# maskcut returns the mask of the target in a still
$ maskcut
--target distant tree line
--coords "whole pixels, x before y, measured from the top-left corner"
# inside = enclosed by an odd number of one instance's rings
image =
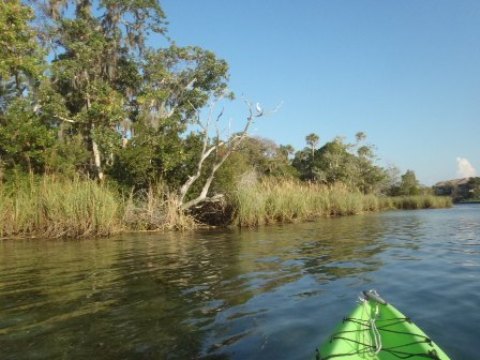
[[[245,152],[240,156],[249,158],[246,164],[255,166],[258,172],[263,175],[298,178],[303,181],[327,184],[342,183],[353,189],[358,190],[365,194],[383,194],[391,196],[403,196],[431,193],[430,189],[420,185],[413,170],[407,170],[404,175],[399,176],[399,171],[396,167],[386,168],[381,167],[376,164],[375,149],[373,145],[366,143],[366,133],[358,132],[355,137],[356,141],[352,143],[345,142],[344,138],[338,137],[319,147],[320,137],[313,132],[305,137],[306,146],[303,150],[295,151],[291,145],[277,145],[270,140],[259,138],[250,138],[244,145]]]

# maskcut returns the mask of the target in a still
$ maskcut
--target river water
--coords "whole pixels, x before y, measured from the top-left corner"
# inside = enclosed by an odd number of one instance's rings
[[[374,288],[418,324],[454,359],[479,359],[480,321],[480,205],[464,205],[442,210],[399,211],[322,220],[314,223],[264,227],[254,230],[226,230],[148,235],[128,234],[112,239],[70,241],[4,241],[0,243],[0,359],[310,359],[316,346],[325,339],[339,321],[352,309],[361,290]]]

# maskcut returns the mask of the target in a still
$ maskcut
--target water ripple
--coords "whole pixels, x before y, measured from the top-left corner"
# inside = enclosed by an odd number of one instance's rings
[[[0,242],[0,348],[2,359],[85,359],[151,358],[180,359],[204,358],[217,359],[311,358],[315,346],[326,337],[337,322],[353,307],[357,293],[366,288],[376,288],[423,327],[455,359],[474,359],[474,345],[480,335],[478,305],[480,298],[480,205],[443,210],[398,212],[342,218],[327,219],[314,223],[267,227],[249,231],[223,230],[194,233],[147,235],[128,235],[113,239],[94,241]]]

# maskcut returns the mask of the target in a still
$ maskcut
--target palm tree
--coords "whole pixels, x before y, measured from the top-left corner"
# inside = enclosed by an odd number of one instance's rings
[[[310,146],[312,154],[312,160],[314,157],[315,150],[318,144],[320,139],[318,135],[314,133],[310,133],[312,134],[307,135],[305,139],[306,139],[307,144]]]

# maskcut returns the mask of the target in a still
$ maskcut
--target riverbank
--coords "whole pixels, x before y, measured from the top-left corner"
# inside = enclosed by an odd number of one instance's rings
[[[480,204],[480,199],[470,199],[466,200],[462,200],[457,203],[458,204]]]
[[[256,226],[264,224],[283,222],[293,222],[310,221],[321,217],[355,215],[367,212],[372,212],[396,209],[423,209],[452,207],[451,198],[427,195],[389,197],[372,195],[350,190],[344,184],[337,184],[330,186],[311,183],[303,183],[296,181],[264,181],[248,187],[239,188],[234,195],[233,206],[236,210],[233,223],[238,226]]]
[[[72,180],[58,179],[54,177],[46,177],[36,180],[28,179],[0,187],[0,238],[64,238],[103,237],[126,231],[155,231],[173,229],[191,229],[203,225],[192,215],[179,212],[176,207],[175,197],[170,194],[166,188],[160,186],[134,196],[123,194],[113,187],[90,180],[76,179]],[[304,183],[297,181],[262,181],[254,184],[240,186],[227,197],[223,204],[214,207],[210,218],[222,218],[222,225],[232,225],[242,227],[253,227],[266,224],[311,221],[321,217],[354,215],[366,212],[382,211],[392,209],[412,209],[448,207],[452,205],[450,198],[430,196],[386,197],[363,194],[357,191],[352,191],[342,184],[332,186]]]

